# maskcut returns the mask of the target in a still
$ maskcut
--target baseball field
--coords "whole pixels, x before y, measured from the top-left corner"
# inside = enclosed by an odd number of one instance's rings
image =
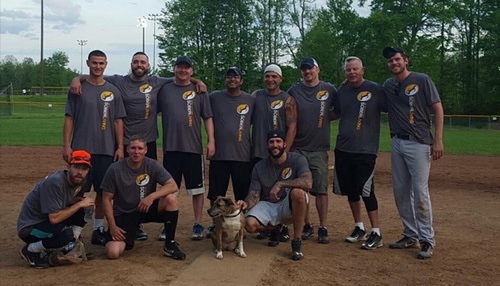
[[[0,220],[3,227],[0,236],[0,285],[259,285],[492,285],[498,285],[497,275],[500,271],[500,246],[497,242],[500,232],[500,160],[498,154],[500,135],[494,130],[485,141],[478,132],[466,132],[459,144],[445,134],[445,157],[432,163],[430,182],[437,245],[432,259],[425,261],[415,259],[418,249],[393,250],[388,248],[388,244],[401,238],[402,227],[393,198],[391,185],[390,154],[382,151],[378,159],[375,178],[384,247],[371,251],[359,249],[360,245],[343,242],[345,238],[353,229],[353,222],[346,199],[329,193],[329,215],[327,224],[332,243],[325,245],[318,244],[315,237],[303,243],[304,260],[297,262],[289,260],[290,243],[282,243],[274,248],[267,247],[267,242],[255,239],[255,235],[246,234],[245,251],[249,257],[244,259],[225,251],[223,260],[217,260],[210,240],[194,241],[190,239],[193,220],[191,198],[182,191],[179,196],[180,214],[177,236],[180,247],[187,255],[186,261],[176,261],[162,256],[162,242],[155,241],[162,225],[150,224],[143,226],[151,237],[146,241],[136,243],[136,247],[118,260],[110,261],[105,257],[104,247],[90,245],[90,229],[85,229],[83,235],[88,250],[94,253],[95,259],[78,265],[58,267],[41,270],[31,269],[19,255],[19,250],[23,245],[16,233],[17,216],[26,194],[43,177],[57,170],[65,168],[60,148],[62,123],[57,120],[35,118],[28,122],[13,121],[15,117],[1,117],[0,122]],[[487,149],[488,156],[449,154],[447,146],[464,145],[468,140],[475,141],[475,145],[462,148]],[[317,226],[318,220],[313,199],[311,209],[312,222]],[[6,143],[6,140],[31,141],[27,144]],[[210,222],[205,212],[202,220],[206,228]],[[367,216],[363,213],[363,221],[369,227]],[[44,143],[53,139],[56,143]],[[29,146],[10,146],[6,145],[33,145]]]

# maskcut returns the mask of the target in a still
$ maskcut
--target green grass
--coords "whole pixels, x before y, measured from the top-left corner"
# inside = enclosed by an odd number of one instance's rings
[[[64,115],[65,96],[46,96],[42,97],[38,96],[16,96],[12,108],[12,116],[0,116],[0,146],[62,146],[62,134]],[[452,129],[445,126],[444,138],[445,154],[483,155],[484,156],[500,156],[500,131],[479,129],[457,128]],[[380,145],[380,151],[390,151],[390,138],[387,124],[383,124],[381,132]],[[332,148],[333,148],[338,128],[337,123],[332,123]],[[0,108],[5,108],[6,105],[0,96]],[[162,146],[161,134],[157,145]],[[52,104],[51,108],[48,104]]]

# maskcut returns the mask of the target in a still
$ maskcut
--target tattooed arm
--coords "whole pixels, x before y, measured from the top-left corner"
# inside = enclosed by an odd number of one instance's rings
[[[289,97],[288,97],[285,103],[285,111],[287,131],[286,136],[286,152],[290,151],[293,145],[295,138],[297,130],[297,119],[298,115],[297,111],[297,107],[295,99],[291,96]]]

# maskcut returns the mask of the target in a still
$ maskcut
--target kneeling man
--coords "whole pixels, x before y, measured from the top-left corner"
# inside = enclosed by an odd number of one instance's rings
[[[83,150],[78,150],[71,153],[71,157],[69,161],[68,170],[55,172],[38,183],[29,193],[22,206],[17,225],[18,235],[26,244],[20,251],[21,256],[33,267],[40,269],[49,267],[47,258],[48,250],[59,249],[69,244],[79,237],[85,224],[85,208],[94,208],[94,200],[89,197],[82,198],[78,196],[91,166],[91,155]]]
[[[109,224],[109,228],[106,234],[106,247],[108,259],[118,259],[125,250],[133,249],[137,229],[140,223],[154,222],[163,223],[166,231],[166,239],[163,250],[165,256],[180,260],[185,259],[185,255],[178,247],[174,239],[178,219],[177,186],[170,174],[155,160],[145,157],[147,151],[146,140],[140,137],[132,137],[127,147],[128,157],[112,164],[106,173],[102,183],[104,209],[106,218]],[[155,189],[158,182],[162,186],[157,190]]]
[[[269,246],[278,246],[281,225],[293,223],[294,229],[291,258],[298,261],[304,257],[301,248],[301,236],[306,214],[307,206],[309,201],[307,192],[312,186],[312,175],[305,157],[297,153],[286,153],[286,132],[279,130],[269,131],[267,136],[268,142],[268,151],[270,156],[258,162],[253,169],[250,189],[246,201],[237,201],[246,211],[246,230],[250,233],[272,230]]]

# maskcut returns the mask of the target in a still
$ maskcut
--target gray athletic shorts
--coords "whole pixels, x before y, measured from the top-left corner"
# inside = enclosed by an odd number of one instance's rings
[[[253,217],[257,219],[261,225],[266,226],[275,226],[281,224],[289,224],[293,223],[293,217],[291,207],[290,189],[286,189],[286,195],[284,199],[278,202],[260,201],[252,208],[246,213],[245,217]],[[307,192],[306,195],[307,205],[309,202],[309,198]]]

